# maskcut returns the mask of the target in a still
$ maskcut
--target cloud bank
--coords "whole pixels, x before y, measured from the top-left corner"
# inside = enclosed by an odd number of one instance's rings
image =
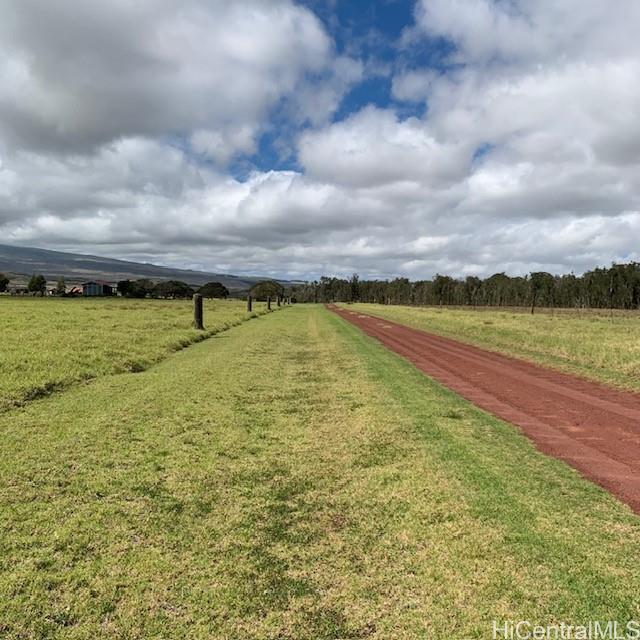
[[[640,50],[634,28],[640,21],[640,5],[632,1],[553,1],[420,0],[401,38],[391,42],[396,55],[384,62],[390,73],[387,103],[371,104],[362,88],[380,69],[360,51],[341,51],[329,25],[307,7],[290,1],[144,0],[136,3],[58,0],[54,2],[0,0],[0,242],[82,251],[195,268],[306,277],[326,274],[401,275],[427,279],[437,272],[458,275],[537,270],[579,271],[615,260],[640,260],[636,240],[640,235]],[[411,53],[444,45],[447,52],[433,65]]]

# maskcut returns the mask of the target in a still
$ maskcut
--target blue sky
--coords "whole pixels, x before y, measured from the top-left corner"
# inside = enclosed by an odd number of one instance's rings
[[[391,91],[392,76],[395,71],[430,66],[442,68],[443,59],[451,45],[445,41],[431,40],[408,47],[401,44],[402,34],[413,25],[414,0],[375,0],[371,2],[333,2],[326,0],[311,0],[303,3],[321,20],[327,32],[332,38],[336,51],[341,55],[352,56],[362,60],[371,69],[359,82],[355,83],[341,99],[339,107],[331,117],[332,121],[340,121],[370,104],[380,108],[395,108],[405,116],[422,115],[425,109],[424,103],[408,103],[395,101]],[[261,169],[301,169],[295,157],[281,158],[272,143],[282,135],[291,135],[286,123],[277,117],[277,112],[273,118],[274,130],[262,136],[258,152],[251,160],[238,167],[238,176],[243,177],[252,166]]]
[[[413,40],[409,45],[402,40],[414,27],[415,0],[375,0],[371,2],[353,2],[318,0],[310,0],[304,3],[321,19],[339,54],[356,57],[364,62],[368,69],[362,80],[354,84],[342,97],[339,107],[331,117],[334,122],[342,120],[370,104],[382,109],[393,109],[404,118],[413,116],[421,117],[428,107],[424,101],[400,101],[394,98],[391,89],[393,76],[398,73],[427,68],[443,75],[456,66],[450,57],[455,48],[455,44],[446,38],[428,37]],[[301,169],[294,156],[282,159],[271,143],[282,134],[287,135],[287,126],[276,115],[273,119],[274,130],[261,137],[259,152],[250,160],[255,168]],[[238,177],[245,176],[249,166],[245,163],[238,171]]]
[[[578,272],[613,261],[640,260],[635,240],[640,234],[640,127],[638,123],[640,55],[635,26],[640,22],[640,3],[622,0],[613,6],[605,0],[509,0],[379,0],[375,2],[263,0],[152,0],[111,4],[97,0],[17,3],[0,1],[0,242],[90,253],[207,270],[311,279],[324,274],[425,278],[441,272],[457,276],[537,271]]]

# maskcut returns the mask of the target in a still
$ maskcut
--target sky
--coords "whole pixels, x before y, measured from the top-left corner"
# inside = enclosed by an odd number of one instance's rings
[[[281,0],[0,0],[0,243],[86,253],[219,272],[310,279],[323,275],[428,278],[440,273],[458,276],[539,271],[578,273],[616,261],[640,260],[640,3],[635,0]]]

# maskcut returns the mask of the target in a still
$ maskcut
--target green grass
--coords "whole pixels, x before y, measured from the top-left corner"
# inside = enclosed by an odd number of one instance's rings
[[[616,312],[612,319],[608,312],[592,311],[542,310],[533,315],[525,311],[423,307],[392,306],[372,304],[353,304],[349,308],[504,353],[527,359],[541,364],[628,389],[640,390],[640,312]]]
[[[299,306],[246,323],[175,354],[142,373],[104,377],[0,415],[0,636],[8,638],[112,638],[339,639],[350,638],[437,639],[490,638],[493,618],[540,621],[627,620],[640,611],[640,520],[622,505],[560,462],[542,456],[513,428],[479,411],[323,308]]]
[[[17,298],[0,296],[0,411],[75,383],[105,375],[142,370],[177,350],[235,324],[248,316],[244,301],[205,301],[205,332],[196,331],[191,326],[193,314],[191,301],[133,300],[116,298],[96,299],[61,299]],[[256,311],[261,312],[265,305],[259,304]]]

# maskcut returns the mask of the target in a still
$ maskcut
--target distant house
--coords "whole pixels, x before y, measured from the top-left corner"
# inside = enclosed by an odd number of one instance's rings
[[[14,286],[9,286],[7,290],[11,295],[25,295],[29,293],[27,288],[26,286],[18,285],[12,285]]]
[[[112,296],[114,290],[112,285],[106,282],[102,281],[90,281],[92,282],[82,283],[82,296]]]

